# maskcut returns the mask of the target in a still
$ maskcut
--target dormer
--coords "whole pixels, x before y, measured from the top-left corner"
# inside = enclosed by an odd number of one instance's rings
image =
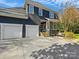
[[[26,7],[28,11],[27,10],[28,14],[35,14],[39,16],[45,17],[45,18],[58,19],[58,14],[54,11],[41,4],[40,3],[29,0],[27,0],[26,3]]]

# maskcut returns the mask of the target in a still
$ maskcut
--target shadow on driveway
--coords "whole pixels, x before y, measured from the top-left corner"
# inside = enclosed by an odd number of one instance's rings
[[[31,57],[34,57],[36,59],[79,59],[79,45],[75,43],[74,44],[68,43],[69,44],[61,45],[55,44],[49,47],[44,49],[40,49],[39,51],[33,51],[31,55]]]

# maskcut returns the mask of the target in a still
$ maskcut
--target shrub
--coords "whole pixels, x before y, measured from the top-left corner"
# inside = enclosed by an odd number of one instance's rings
[[[58,25],[58,29],[60,32],[64,32],[64,27],[63,23],[59,22]]]
[[[48,32],[40,32],[41,36],[48,37]]]
[[[79,34],[79,24],[75,24],[73,27],[73,32],[77,34]]]
[[[75,38],[78,39],[79,39],[79,34],[75,34]]]
[[[67,38],[71,39],[75,38],[75,34],[72,32],[64,32],[64,37]]]

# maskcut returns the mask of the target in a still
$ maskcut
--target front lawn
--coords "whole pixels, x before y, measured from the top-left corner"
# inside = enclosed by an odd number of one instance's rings
[[[75,38],[78,39],[79,39],[79,34],[75,34]]]

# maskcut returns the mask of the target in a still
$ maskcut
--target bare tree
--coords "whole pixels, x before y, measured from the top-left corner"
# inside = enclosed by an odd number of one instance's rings
[[[64,30],[67,31],[73,31],[74,26],[76,25],[77,26],[76,24],[79,24],[79,13],[75,7],[70,7],[65,10],[63,15],[62,16],[62,22],[64,26]]]

